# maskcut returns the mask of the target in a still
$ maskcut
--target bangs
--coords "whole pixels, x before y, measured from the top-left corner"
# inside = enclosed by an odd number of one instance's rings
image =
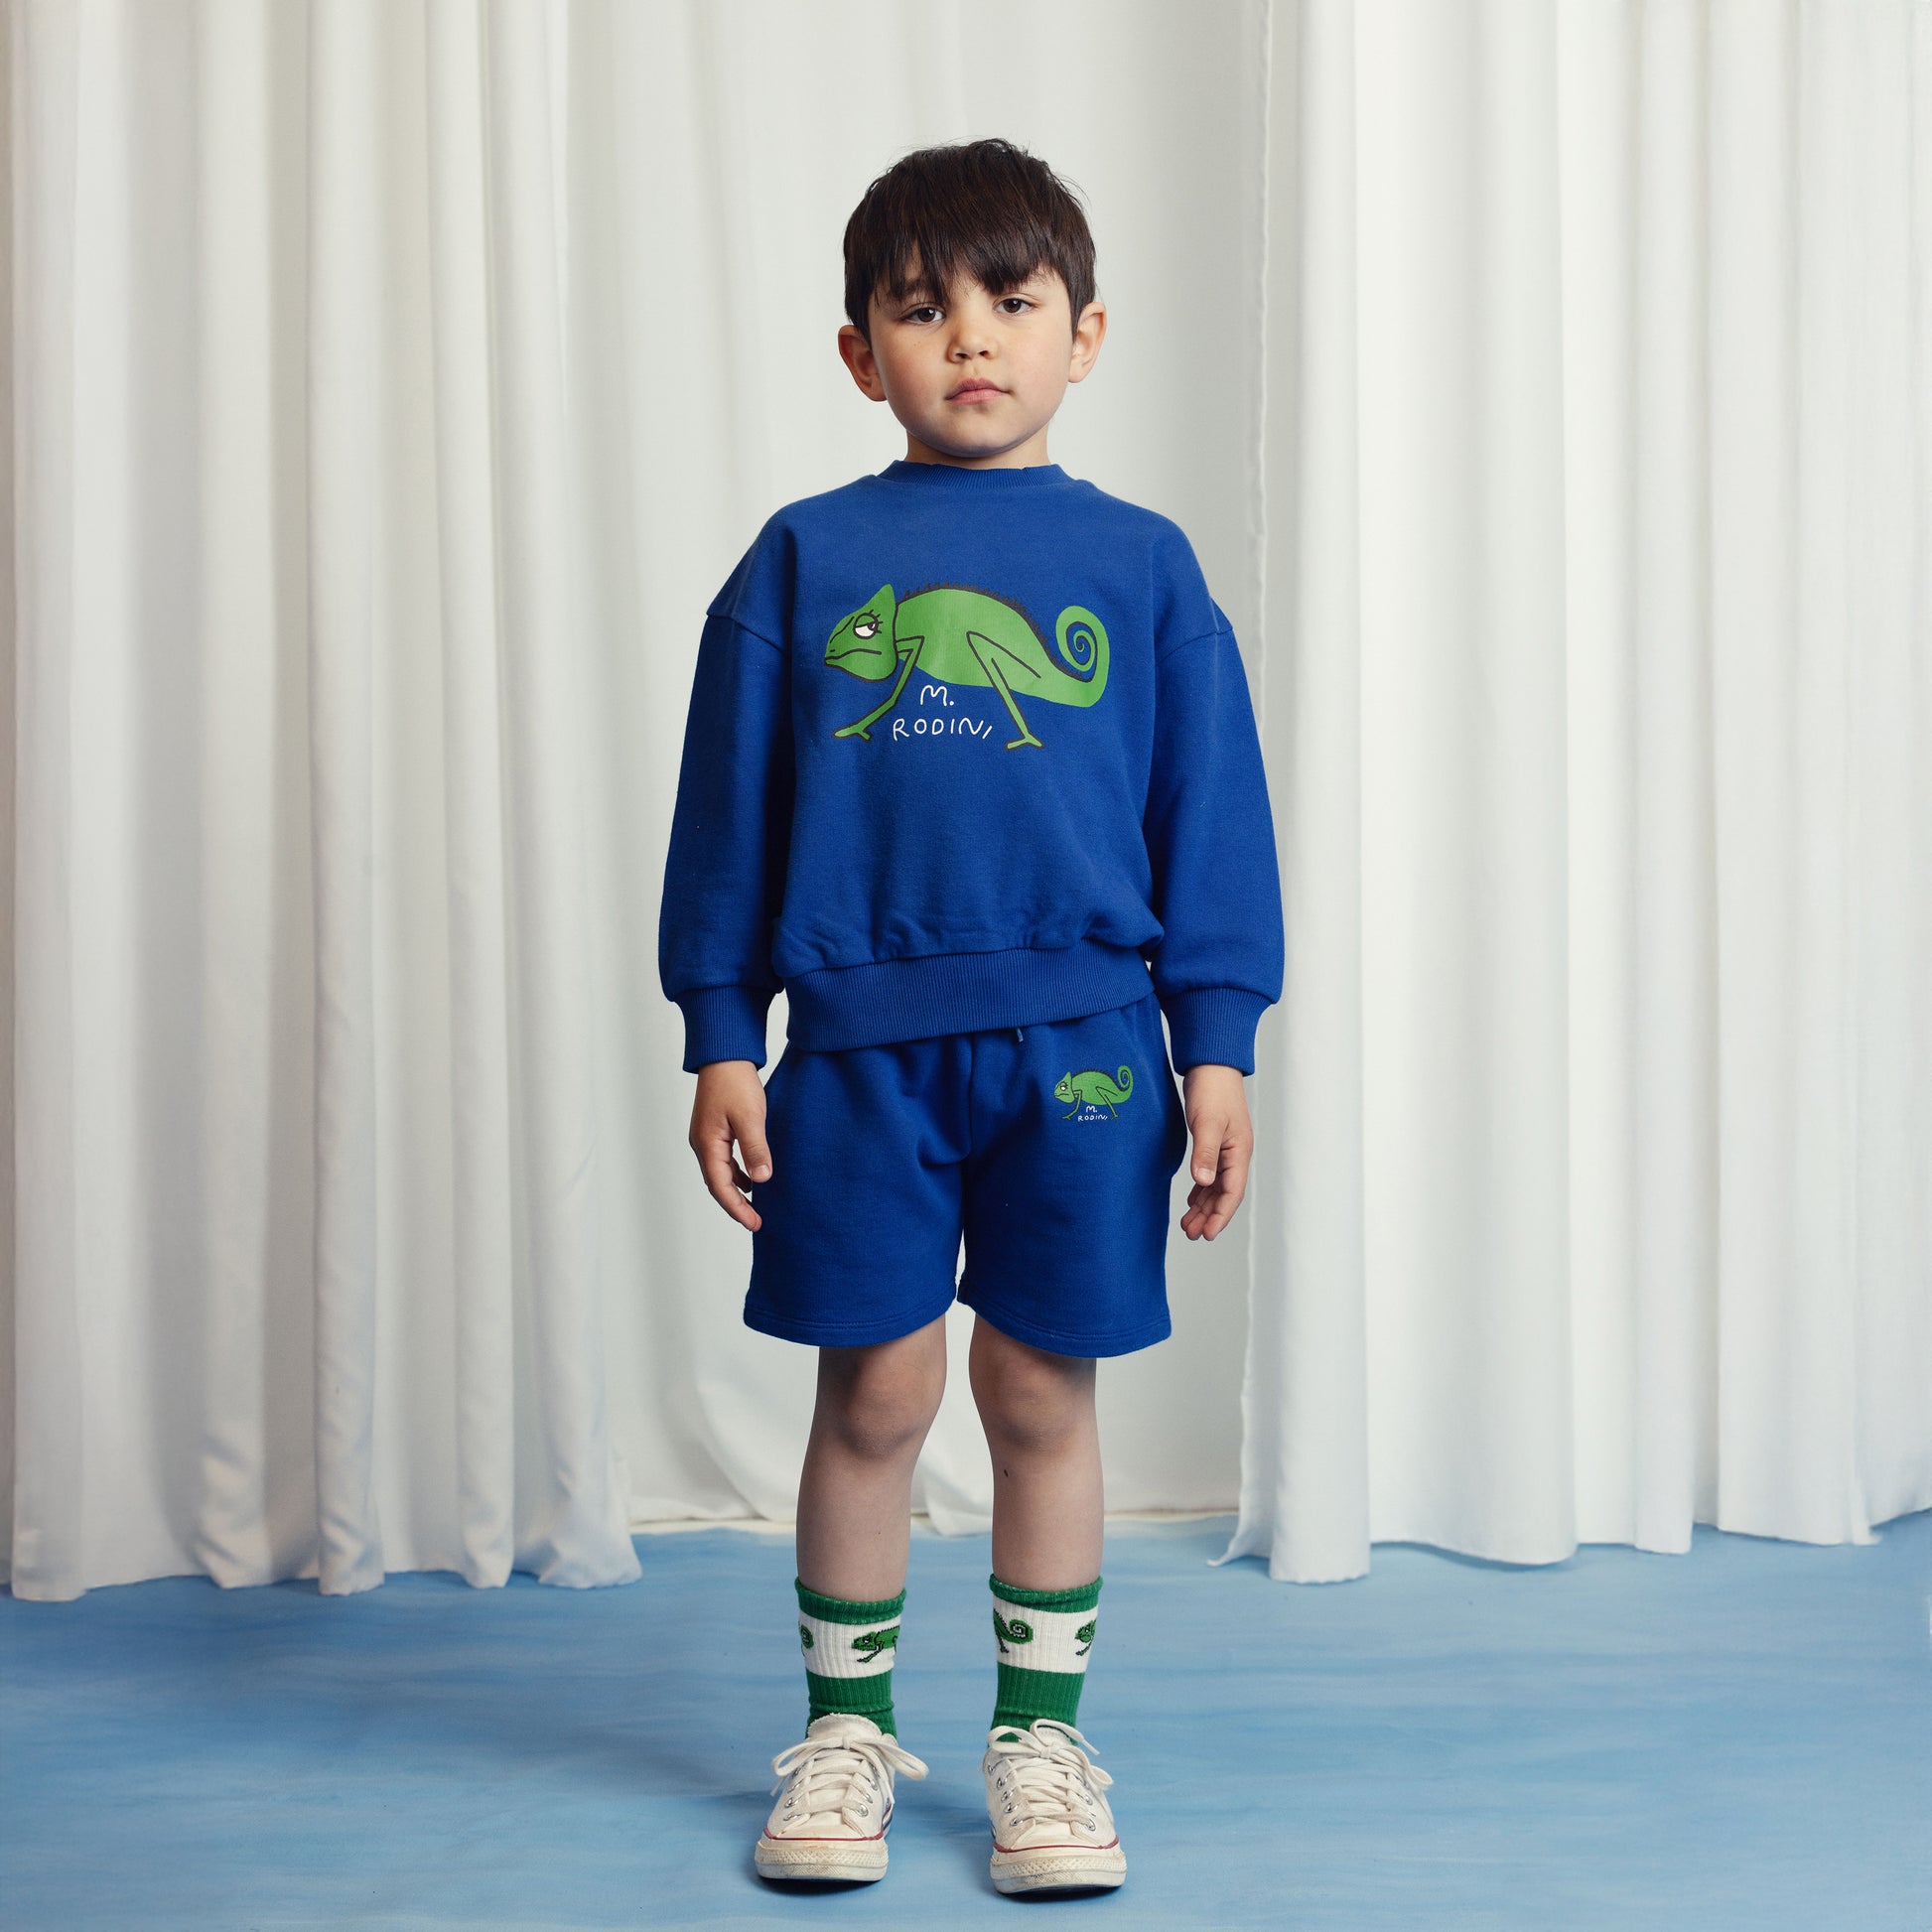
[[[846,226],[846,314],[869,342],[869,308],[874,294],[895,307],[924,298],[942,307],[963,276],[1000,295],[1043,271],[1054,271],[1066,287],[1073,323],[1094,298],[1094,248],[1085,216],[1072,191],[1040,159],[997,138],[920,150],[904,157],[870,185]]]

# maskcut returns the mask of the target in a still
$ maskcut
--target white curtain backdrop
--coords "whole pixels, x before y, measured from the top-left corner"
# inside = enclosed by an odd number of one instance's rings
[[[1372,1540],[1415,1540],[1514,1563],[1556,1561],[1587,1540],[1683,1552],[1694,1522],[1819,1543],[1870,1541],[1870,1525],[1932,1501],[1932,8],[1907,3],[1379,6],[1314,1],[1273,14],[1269,51],[1262,702],[1270,769],[1281,774],[1288,991],[1254,1086],[1273,1186],[1257,1214],[1240,1522],[1229,1553],[1267,1553],[1274,1576],[1313,1582],[1362,1574]]]
[[[1543,1563],[1589,1539],[1682,1550],[1693,1522],[1834,1542],[1932,1499],[1932,13],[1914,2],[1510,5],[1414,0],[16,0],[6,13],[8,365],[3,985],[10,1142],[0,1320],[0,1550],[22,1597],[177,1573],[353,1590],[415,1567],[589,1587],[637,1577],[627,1526],[673,1516],[788,1517],[811,1398],[811,1353],[742,1327],[749,1239],[705,1196],[684,1141],[692,1085],[653,970],[657,900],[699,615],[768,509],[901,455],[903,438],[837,365],[841,226],[867,182],[909,146],[1000,131],[1040,151],[1087,195],[1112,325],[1100,364],[1052,426],[1055,461],[1182,522],[1240,635],[1268,755],[1289,912],[1288,995],[1260,1029],[1251,1196],[1225,1237],[1171,1249],[1174,1338],[1101,1376],[1111,1507],[1241,1506],[1234,1545],[1295,1580],[1359,1575],[1378,1539]],[[943,1529],[985,1522],[987,1459],[956,1372],[916,1497]]]

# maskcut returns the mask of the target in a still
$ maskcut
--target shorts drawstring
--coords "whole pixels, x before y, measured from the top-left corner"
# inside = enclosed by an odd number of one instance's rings
[[[1024,1028],[1016,1028],[1016,1036],[1018,1041],[1024,1041]]]

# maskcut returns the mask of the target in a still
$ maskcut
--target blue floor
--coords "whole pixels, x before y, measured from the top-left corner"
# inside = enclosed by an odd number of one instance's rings
[[[1114,1788],[1131,1872],[1119,1893],[1053,1901],[1005,1900],[991,1890],[978,1761],[994,1681],[985,1539],[916,1538],[897,1691],[902,1740],[934,1767],[925,1782],[901,1781],[889,1877],[875,1887],[797,1895],[766,1887],[750,1869],[750,1846],[768,1804],[768,1759],[803,1724],[788,1541],[724,1530],[638,1538],[643,1582],[618,1589],[475,1591],[446,1573],[405,1575],[352,1598],[322,1598],[310,1583],[228,1592],[188,1578],[96,1590],[71,1603],[0,1602],[0,1920],[8,1928],[523,1928],[799,1924],[995,1925],[1031,1910],[1131,1927],[1798,1929],[1926,1932],[1932,1918],[1932,1512],[1886,1525],[1876,1547],[1822,1549],[1703,1531],[1686,1558],[1595,1546],[1551,1569],[1509,1569],[1382,1544],[1366,1580],[1315,1588],[1272,1584],[1254,1559],[1211,1570],[1229,1522],[1110,1528],[1102,1628],[1080,1714]],[[645,1670],[638,1660],[668,1637],[673,1663]]]

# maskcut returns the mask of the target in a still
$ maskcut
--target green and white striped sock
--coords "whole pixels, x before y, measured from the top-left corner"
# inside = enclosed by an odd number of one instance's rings
[[[1004,1583],[996,1575],[990,1577],[998,1653],[998,1687],[993,1725],[1024,1729],[1035,1719],[1043,1717],[1073,1725],[1096,1627],[1100,1577],[1087,1586],[1052,1591],[1032,1590]]]
[[[795,1580],[799,1607],[798,1636],[806,1667],[810,1722],[830,1713],[857,1713],[871,1718],[883,1731],[896,1735],[892,1691],[892,1674],[905,1592],[889,1599],[854,1601],[818,1594]]]

